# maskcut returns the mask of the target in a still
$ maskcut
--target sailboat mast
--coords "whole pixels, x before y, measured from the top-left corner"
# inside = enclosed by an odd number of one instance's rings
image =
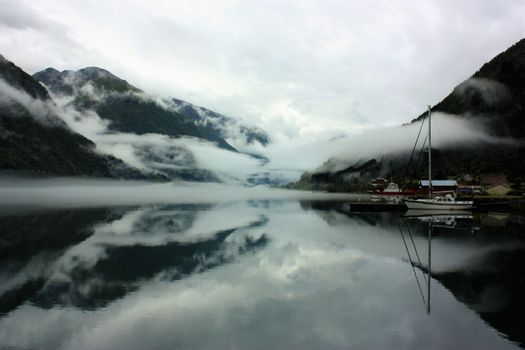
[[[431,160],[431,108],[432,107],[428,106],[428,139],[429,143],[428,156],[429,163],[428,161],[428,170],[429,188],[429,192],[428,190],[429,195],[429,199],[432,199],[432,181]]]
[[[428,236],[428,272],[427,301],[427,313],[430,314],[430,292],[431,270],[431,250],[432,228],[432,220],[429,221]],[[431,159],[431,108],[432,107],[428,106],[428,129],[429,151],[429,164],[428,168],[429,174],[429,199],[432,199],[432,182]]]
[[[430,314],[431,309],[430,305],[431,289],[431,250],[432,230],[432,218],[429,222],[428,233],[428,265],[427,286],[427,313]]]

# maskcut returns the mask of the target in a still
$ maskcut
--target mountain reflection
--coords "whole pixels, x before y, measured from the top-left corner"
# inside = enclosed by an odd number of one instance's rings
[[[473,310],[486,322],[512,340],[525,347],[525,322],[523,318],[525,311],[525,301],[523,297],[525,290],[525,248],[521,247],[512,250],[489,252],[483,261],[484,269],[465,271],[456,271],[437,273],[431,273],[432,277],[452,292],[457,299]]]
[[[27,301],[41,308],[50,308],[56,305],[69,305],[85,309],[97,309],[132,292],[150,279],[175,280],[233,261],[238,256],[263,248],[268,243],[268,236],[263,233],[256,237],[245,235],[232,239],[231,235],[240,230],[264,226],[267,220],[264,216],[240,226],[218,231],[211,224],[207,232],[195,232],[199,235],[186,236],[200,215],[210,209],[211,205],[171,205],[131,209],[82,209],[38,212],[4,213],[0,223],[0,229],[8,234],[3,236],[0,248],[3,263],[0,274],[6,282],[0,291],[0,312],[5,314]]]
[[[87,239],[93,232],[93,225],[98,222],[103,221],[115,214],[106,209],[87,209],[83,210],[9,211],[0,212],[0,232],[2,233],[0,241],[0,278],[2,282],[0,286],[0,314],[4,314],[14,309],[38,293],[53,273],[52,267],[60,258],[67,249]]]
[[[341,202],[305,202],[300,204],[304,210],[313,210],[331,226],[346,225],[350,222],[361,223],[386,228],[394,234],[398,233],[398,228],[415,235],[419,252],[424,262],[420,265],[406,257],[402,259],[414,265],[427,275],[428,271],[427,249],[422,239],[427,238],[429,222],[432,228],[432,265],[437,265],[437,271],[431,270],[432,283],[438,283],[450,291],[456,299],[474,311],[488,324],[511,340],[525,348],[525,322],[523,318],[525,311],[525,252],[525,221],[522,216],[506,213],[483,213],[453,214],[442,213],[437,216],[424,216],[422,212],[420,217],[405,217],[402,213],[352,212]],[[455,253],[450,250],[458,250],[468,257],[457,264],[450,264],[443,266],[443,260],[455,259]],[[424,303],[427,296],[423,295]],[[477,252],[472,254],[474,248]]]

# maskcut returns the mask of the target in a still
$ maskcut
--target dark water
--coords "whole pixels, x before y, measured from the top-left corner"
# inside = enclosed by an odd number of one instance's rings
[[[442,218],[405,218],[402,213],[350,213],[344,202],[242,201],[228,204],[173,205],[64,210],[5,209],[0,212],[0,349],[21,349],[512,349],[525,345],[525,241],[523,218],[505,214],[464,215]],[[432,231],[429,251],[429,225]]]

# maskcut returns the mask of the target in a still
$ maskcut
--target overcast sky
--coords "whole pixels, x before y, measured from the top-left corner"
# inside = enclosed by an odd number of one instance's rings
[[[174,96],[230,116],[245,119],[268,130],[277,140],[326,139],[341,134],[355,134],[365,129],[400,124],[418,115],[427,105],[439,102],[453,87],[473,74],[481,65],[525,36],[525,0],[358,1],[266,0],[151,1],[41,0],[0,0],[0,53],[31,73],[51,66],[60,70],[96,66],[105,68],[149,93]]]

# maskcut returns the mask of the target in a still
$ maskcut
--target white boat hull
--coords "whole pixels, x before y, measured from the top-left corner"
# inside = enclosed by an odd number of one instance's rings
[[[407,198],[404,202],[408,209],[427,210],[465,210],[473,208],[473,202],[469,201],[448,201],[438,202],[431,200],[427,199],[423,199],[409,200]]]

